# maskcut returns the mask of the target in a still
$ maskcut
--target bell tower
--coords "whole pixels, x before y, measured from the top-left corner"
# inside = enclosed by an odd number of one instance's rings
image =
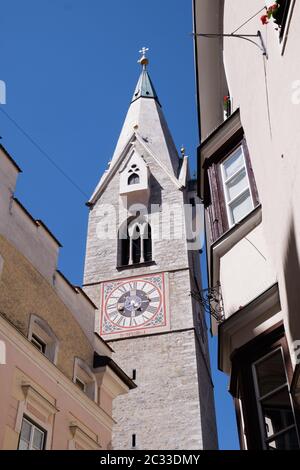
[[[189,225],[194,217],[199,202],[196,195],[195,182],[189,176],[188,159],[184,154],[179,157],[162,111],[158,97],[148,72],[147,48],[142,48],[139,62],[142,68],[116,148],[107,169],[101,178],[88,204],[90,208],[84,278],[84,289],[98,307],[95,330],[112,345],[118,363],[137,384],[137,388],[128,394],[115,399],[113,414],[116,420],[112,444],[114,449],[216,449],[217,443],[213,390],[210,370],[205,317],[191,293],[201,288],[199,249],[190,233]]]

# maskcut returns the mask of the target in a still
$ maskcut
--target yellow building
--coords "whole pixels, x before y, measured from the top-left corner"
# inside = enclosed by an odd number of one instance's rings
[[[115,397],[128,392],[135,384],[112,359],[113,350],[100,336],[94,333],[95,306],[80,287],[73,286],[56,268],[60,244],[43,223],[34,219],[13,195],[18,174],[20,170],[3,146],[0,146],[0,384],[0,401],[2,410],[0,416],[0,449],[109,449],[111,445],[111,435],[114,422],[112,415],[112,402]]]

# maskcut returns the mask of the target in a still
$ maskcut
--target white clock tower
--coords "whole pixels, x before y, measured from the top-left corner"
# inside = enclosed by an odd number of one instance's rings
[[[142,69],[114,154],[88,204],[90,208],[84,280],[84,289],[98,307],[96,319],[96,331],[109,342],[121,367],[135,380],[138,388],[115,400],[113,414],[116,421],[112,445],[113,449],[217,449],[217,441],[213,394],[204,314],[190,293],[201,289],[199,249],[189,233],[190,212],[194,215],[198,201],[195,190],[195,183],[189,176],[187,156],[179,157],[162,112],[161,106],[147,70],[148,61],[146,54],[147,49],[142,48],[140,62]]]

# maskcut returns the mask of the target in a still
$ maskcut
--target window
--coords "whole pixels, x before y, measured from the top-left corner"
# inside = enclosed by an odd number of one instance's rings
[[[120,170],[120,195],[122,196],[128,194],[137,194],[145,200],[144,202],[148,199],[150,190],[149,185],[149,169],[143,156],[138,154],[136,150],[133,145],[129,158]]]
[[[74,384],[88,396],[92,401],[97,401],[97,396],[98,388],[96,378],[90,367],[82,360],[79,358],[75,358],[74,365],[74,369],[73,380]]]
[[[243,414],[238,421],[243,424],[243,428],[239,430],[242,441],[246,435],[247,449],[283,450],[300,449],[299,433],[299,417],[298,412],[294,405],[290,391],[290,383],[293,373],[283,325],[278,325],[269,329],[234,352],[232,359],[232,369],[230,390],[234,397],[240,400],[239,412]]]
[[[139,184],[140,182],[140,177],[138,173],[140,172],[140,170],[136,164],[132,164],[128,172],[129,175],[128,180],[128,185]]]
[[[123,226],[119,231],[119,266],[125,266],[152,261],[152,236],[150,224],[142,217],[138,216],[126,222],[125,227]]]
[[[276,12],[274,14],[273,12],[274,23],[278,25],[279,26],[280,36],[280,40],[282,40],[287,24],[287,20],[289,15],[290,9],[292,2],[292,0],[277,0],[276,2],[279,6]]]
[[[290,396],[289,386],[284,361],[282,349],[278,349],[256,361],[253,365],[253,371],[256,395],[257,404],[259,412],[264,449],[280,449],[284,450],[295,449],[299,449],[299,443],[293,408]]]
[[[45,354],[46,346],[46,345],[39,337],[34,334],[32,334],[31,341],[34,346],[44,354]]]
[[[140,178],[138,174],[134,173],[130,175],[128,179],[128,185],[137,184],[140,182]]]
[[[146,224],[144,228],[143,237],[143,251],[144,261],[147,262],[152,260],[152,241],[151,228],[150,224]]]
[[[35,424],[35,423],[25,417],[23,417],[21,430],[20,434],[18,450],[43,450],[44,448],[45,440],[46,436],[46,432]]]
[[[129,262],[131,265],[130,260],[134,264],[136,264],[140,262],[141,258],[141,235],[139,226],[136,224],[133,229],[130,239],[131,243],[131,256]]]
[[[204,143],[204,156],[206,152],[205,145],[215,145],[214,151],[208,153],[203,164],[203,197],[207,219],[208,238],[212,244],[217,240],[227,231],[236,225],[256,208],[259,204],[259,199],[253,170],[247,145],[242,127],[232,133],[234,134],[228,136],[233,125],[236,125],[240,114],[234,113],[224,122],[220,132],[209,138],[207,144]],[[221,141],[218,140],[222,137]]]
[[[84,392],[86,391],[86,384],[81,380],[77,377],[76,376],[75,381],[76,385]]]
[[[230,227],[237,223],[251,211],[254,207],[246,163],[243,148],[241,145],[221,164],[221,168],[226,207],[229,227]]]
[[[52,362],[56,365],[58,350],[58,340],[56,336],[46,321],[36,315],[31,315],[29,329],[28,338],[34,346]]]

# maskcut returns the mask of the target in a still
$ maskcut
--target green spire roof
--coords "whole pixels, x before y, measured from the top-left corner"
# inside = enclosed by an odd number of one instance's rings
[[[143,69],[140,76],[135,90],[132,99],[131,103],[141,97],[150,98],[151,98],[155,99],[160,105],[157,94],[145,66],[143,66]]]

